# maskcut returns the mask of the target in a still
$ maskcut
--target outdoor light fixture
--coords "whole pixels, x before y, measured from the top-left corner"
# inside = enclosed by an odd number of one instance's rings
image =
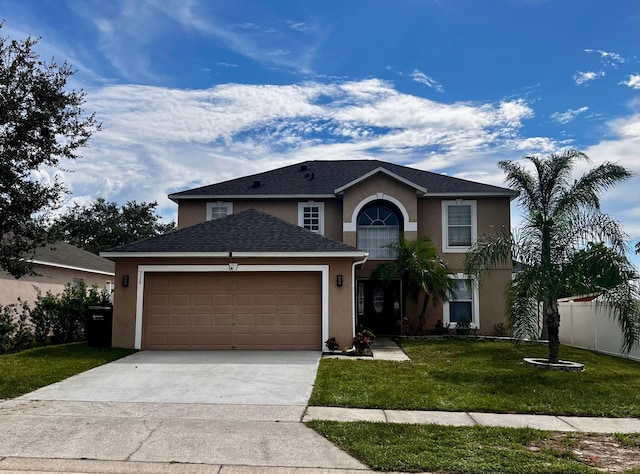
[[[129,283],[129,275],[123,275],[122,282],[123,287],[128,287]]]
[[[341,287],[343,284],[343,277],[340,273],[339,275],[338,273],[336,283],[338,287]]]

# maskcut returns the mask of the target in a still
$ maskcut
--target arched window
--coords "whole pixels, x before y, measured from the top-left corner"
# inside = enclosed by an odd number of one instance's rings
[[[358,218],[357,237],[357,245],[359,249],[369,252],[369,259],[396,259],[396,254],[388,245],[398,241],[400,233],[400,222],[397,213],[389,207],[384,205],[376,204],[365,209]]]

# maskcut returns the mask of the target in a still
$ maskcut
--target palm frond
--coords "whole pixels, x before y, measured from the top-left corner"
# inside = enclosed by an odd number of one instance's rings
[[[478,278],[486,271],[499,265],[507,263],[511,257],[514,244],[511,234],[505,229],[499,229],[493,234],[480,236],[466,254],[464,264],[464,270],[466,274],[474,276]]]
[[[506,316],[513,331],[513,337],[519,340],[528,338],[537,340],[541,326],[540,322],[539,297],[537,289],[537,277],[535,269],[526,269],[515,275],[508,288],[506,294]]]
[[[621,348],[622,352],[629,352],[634,346],[640,346],[640,294],[637,286],[628,280],[627,282],[602,292],[597,304],[605,304],[611,308],[616,319],[622,331],[623,337]]]

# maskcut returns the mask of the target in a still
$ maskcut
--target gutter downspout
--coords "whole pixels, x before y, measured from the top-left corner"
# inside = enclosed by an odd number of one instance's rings
[[[355,333],[356,309],[356,284],[355,271],[357,265],[363,265],[367,261],[369,253],[365,253],[365,256],[363,260],[357,261],[352,263],[352,337],[355,337],[356,331]]]

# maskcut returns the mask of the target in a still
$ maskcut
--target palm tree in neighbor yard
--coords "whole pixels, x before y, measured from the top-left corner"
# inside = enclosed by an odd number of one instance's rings
[[[455,292],[455,280],[451,278],[451,273],[444,261],[439,257],[437,249],[427,237],[414,240],[405,239],[401,237],[398,241],[389,245],[396,255],[396,259],[379,265],[373,273],[373,277],[384,280],[400,279],[402,283],[402,319],[406,318],[406,304],[409,297],[418,303],[420,295],[424,295],[418,322],[417,331],[423,331],[425,322],[426,312],[429,302],[448,301],[449,295]]]
[[[577,180],[571,178],[573,168],[579,161],[589,161],[588,156],[578,151],[573,150],[543,158],[532,156],[524,159],[533,166],[533,173],[525,168],[525,164],[503,160],[498,164],[506,172],[506,181],[518,194],[518,199],[525,212],[522,226],[513,235],[505,230],[479,237],[465,258],[465,273],[477,276],[497,263],[506,261],[510,256],[522,264],[522,271],[515,275],[506,292],[506,310],[516,338],[537,338],[539,334],[539,303],[542,303],[542,318],[548,332],[549,363],[557,363],[559,359],[559,332],[560,318],[557,299],[568,296],[593,293],[598,293],[602,302],[611,306],[623,333],[623,350],[627,351],[640,342],[640,314],[638,289],[631,281],[639,277],[625,255],[625,236],[618,222],[600,211],[600,195],[618,183],[630,177],[631,173],[621,166],[607,162],[593,168]]]

